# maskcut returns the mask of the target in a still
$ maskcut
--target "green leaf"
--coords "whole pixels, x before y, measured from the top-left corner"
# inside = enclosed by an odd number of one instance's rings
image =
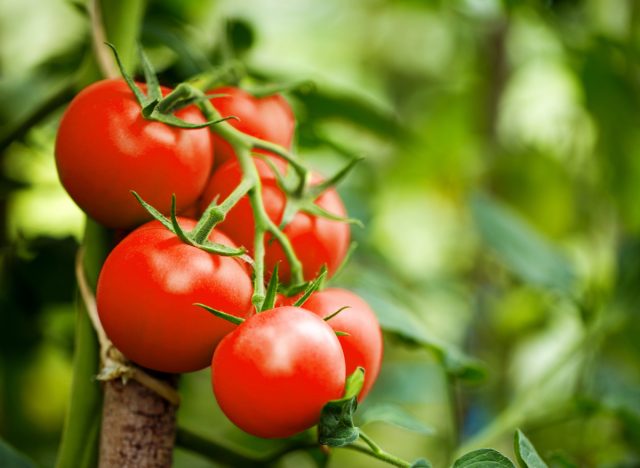
[[[427,460],[423,458],[422,458],[415,460],[410,466],[410,468],[430,468],[432,467],[431,463]]]
[[[0,439],[0,465],[4,468],[31,468],[37,466],[24,455],[17,451],[7,443],[4,440]]]
[[[376,314],[384,331],[400,339],[408,345],[422,347],[430,350],[438,356],[449,374],[463,380],[470,382],[477,382],[483,380],[487,373],[484,364],[480,361],[468,356],[455,347],[432,335],[418,319],[408,309],[406,305],[399,301],[395,301],[385,296],[381,290],[376,290],[370,287],[366,288],[356,288],[356,292],[360,295],[369,303]]]
[[[330,119],[339,119],[348,121],[379,135],[385,137],[400,138],[407,135],[399,120],[391,111],[383,108],[365,97],[358,96],[352,90],[319,88],[309,92],[297,91],[293,93],[303,104],[309,121],[314,121]]]
[[[475,194],[471,200],[471,210],[479,230],[485,241],[495,252],[508,268],[525,282],[542,287],[558,290],[564,293],[571,293],[575,283],[575,275],[572,264],[559,250],[510,210],[498,202],[483,194]]]
[[[468,453],[455,461],[453,468],[515,468],[512,462],[498,451],[491,449],[480,449]]]
[[[391,404],[380,404],[366,408],[360,418],[361,426],[373,422],[383,422],[405,429],[425,435],[431,435],[435,432],[433,428],[425,424],[411,415],[399,406]]]
[[[548,468],[548,466],[542,459],[537,452],[534,446],[521,430],[517,429],[514,436],[514,451],[519,465],[523,468]]]
[[[341,447],[349,444],[357,440],[359,436],[359,429],[354,425],[353,416],[357,408],[357,396],[361,389],[364,382],[364,369],[359,367],[347,379],[345,385],[345,390],[343,398],[330,401],[323,407],[318,428],[318,440],[321,445],[326,445],[334,447]]]

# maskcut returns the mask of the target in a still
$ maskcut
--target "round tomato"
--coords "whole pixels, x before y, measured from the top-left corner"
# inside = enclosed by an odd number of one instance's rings
[[[232,87],[221,87],[210,91],[210,93],[226,95],[210,99],[213,105],[223,117],[236,116],[239,120],[234,119],[227,121],[234,127],[247,134],[282,146],[288,149],[291,145],[295,126],[295,118],[289,104],[281,95],[277,94],[259,98],[253,96],[240,88]],[[235,159],[235,154],[231,145],[214,133],[213,137],[216,149],[216,166],[230,159]]]
[[[312,294],[304,304],[304,308],[323,318],[327,317],[343,307],[349,306],[327,322],[334,330],[346,332],[349,336],[340,336],[339,340],[344,353],[346,364],[346,374],[349,375],[355,371],[358,366],[365,368],[365,381],[358,398],[360,401],[365,398],[378,376],[381,364],[383,352],[383,343],[381,330],[377,317],[365,301],[357,295],[347,290],[335,288],[330,288]]]
[[[222,340],[214,354],[212,362],[212,380],[213,390],[219,405],[228,418],[244,431],[263,438],[278,438],[291,436],[317,424],[323,407],[330,400],[340,398],[344,390],[345,380],[345,370],[344,357],[335,333],[324,321],[308,311],[294,307],[279,307],[252,316]]]
[[[183,129],[144,119],[140,107],[131,91],[122,79],[98,81],[86,88],[75,97],[63,115],[57,135],[55,153],[59,178],[72,199],[92,218],[109,228],[131,228],[151,218],[130,193],[133,189],[146,201],[165,214],[169,212],[172,195],[176,193],[178,210],[189,206],[199,197],[208,179],[213,161],[213,146],[209,129]],[[191,106],[177,112],[176,116],[190,123],[204,123],[204,118],[196,107]],[[163,88],[166,95],[170,90]]]
[[[323,265],[327,266],[330,275],[339,267],[347,252],[350,238],[350,229],[347,223],[315,216],[299,211],[285,227],[284,231],[303,266],[304,278],[309,280],[315,277]],[[225,219],[218,227],[226,233],[238,244],[243,246],[253,253],[254,218],[249,199],[245,196],[227,215]],[[267,215],[279,226],[281,222],[286,203],[286,195],[279,187],[272,169],[262,160],[254,159],[262,182],[262,195]],[[237,161],[228,161],[216,171],[207,186],[201,201],[201,211],[217,196],[220,201],[224,200],[241,181],[242,171]],[[290,281],[290,268],[280,244],[267,236],[265,259],[266,270],[271,272],[278,261],[280,278],[285,283]],[[342,217],[346,216],[346,211],[336,189],[329,189],[319,196],[315,203],[327,211]],[[321,178],[315,177],[316,183]]]
[[[101,322],[109,338],[124,355],[139,365],[163,372],[177,373],[197,370],[209,366],[215,345],[235,326],[194,305],[194,303],[203,303],[217,309],[239,316],[246,316],[251,310],[252,285],[250,276],[244,264],[234,258],[215,255],[184,243],[156,220],[135,230],[116,246],[106,259],[100,274],[97,289],[97,306]],[[214,230],[208,238],[213,242],[234,246],[232,242],[223,234]],[[185,229],[192,229],[197,222],[184,218],[179,218],[180,225]]]

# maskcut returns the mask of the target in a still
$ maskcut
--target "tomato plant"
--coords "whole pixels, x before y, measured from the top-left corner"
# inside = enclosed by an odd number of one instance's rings
[[[239,316],[246,316],[250,309],[252,289],[250,277],[244,265],[234,258],[215,255],[183,242],[173,233],[157,221],[152,221],[135,230],[113,249],[106,260],[99,277],[97,292],[97,304],[101,322],[107,334],[117,348],[133,361],[145,367],[165,372],[185,372],[205,368],[210,362],[214,347],[234,326],[212,315],[192,305],[197,302],[205,302],[217,308]],[[222,244],[234,245],[225,235],[215,230],[209,234],[209,240]],[[194,228],[195,221],[180,217],[179,222],[184,229]]]
[[[90,216],[105,226],[113,228],[130,228],[148,219],[148,215],[130,194],[133,189],[162,212],[168,213],[172,194],[177,196],[178,209],[186,208],[199,197],[207,181],[213,161],[212,140],[208,129],[184,129],[145,119],[133,93],[123,79],[103,80],[87,87],[74,98],[63,115],[57,135],[55,154],[59,178],[72,199]],[[190,106],[176,112],[175,116],[189,123],[202,123],[206,121],[196,107]],[[170,90],[162,87],[162,94],[168,94]]]
[[[309,280],[316,276],[324,264],[331,275],[338,268],[345,256],[349,246],[350,231],[347,223],[310,214],[299,210],[295,215],[283,228],[283,232],[289,239],[298,258],[302,263],[305,280]],[[253,249],[255,222],[253,210],[248,198],[244,197],[227,214],[219,228],[229,235],[237,244],[245,246],[251,253]],[[262,160],[254,158],[262,184],[262,196],[265,211],[271,220],[280,225],[282,221],[287,201],[287,196],[279,185],[272,167]],[[202,200],[201,209],[216,197],[223,199],[229,195],[241,181],[243,174],[240,165],[235,161],[229,161],[220,167],[213,175],[205,190]],[[288,262],[280,244],[271,238],[266,243],[265,266],[269,272],[278,262],[280,266],[280,275],[284,283],[290,281],[290,270]],[[320,207],[336,216],[343,217],[347,214],[338,192],[331,188],[322,193],[314,202]],[[321,179],[315,175],[312,182],[318,183]]]
[[[344,357],[335,333],[322,319],[303,309],[285,306],[272,309],[250,317],[235,330],[222,340],[215,352],[212,362],[212,380],[213,390],[220,407],[230,420],[246,432],[263,438],[287,437],[302,431],[318,423],[322,407],[330,400],[338,398],[342,395],[345,382],[345,370]]]
[[[226,86],[214,89],[210,92],[221,96],[210,99],[213,105],[223,117],[235,116],[239,120],[231,120],[230,124],[244,133],[279,145],[287,148],[291,147],[295,126],[295,120],[292,110],[283,96],[276,94],[263,97],[256,97],[237,87]],[[214,133],[213,137],[216,155],[216,166],[224,162],[235,159],[235,153],[232,146],[223,138]],[[263,149],[257,151],[266,153]]]
[[[345,289],[329,288],[312,294],[304,304],[304,308],[324,319],[344,307],[348,307],[326,321],[334,330],[344,332],[348,335],[338,337],[344,353],[346,365],[346,374],[350,375],[359,367],[365,368],[365,381],[358,398],[360,400],[364,399],[377,379],[382,361],[383,349],[382,333],[376,316],[369,306],[361,297]]]

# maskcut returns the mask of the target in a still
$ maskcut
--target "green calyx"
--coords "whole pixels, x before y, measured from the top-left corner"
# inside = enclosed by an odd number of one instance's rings
[[[125,70],[115,46],[109,43],[105,43],[113,51],[120,73],[137,100],[141,108],[141,114],[145,119],[164,123],[171,126],[187,129],[198,129],[208,127],[230,119],[237,119],[233,116],[195,124],[185,121],[175,116],[174,112],[188,105],[195,104],[210,97],[202,93],[195,93],[193,87],[185,84],[180,84],[167,96],[163,97],[160,85],[152,65],[148,58],[140,47],[139,51],[140,59],[147,87],[146,94],[141,90],[130,75]]]
[[[245,319],[236,316],[213,308],[204,304],[200,303],[194,303],[193,305],[201,308],[210,313],[231,323],[235,325],[239,325],[243,323]]]
[[[326,210],[317,204],[316,199],[328,189],[335,186],[345,178],[363,158],[355,158],[351,160],[335,174],[318,184],[310,185],[310,174],[308,170],[300,171],[292,164],[293,172],[286,175],[281,174],[273,162],[267,157],[259,156],[271,168],[279,187],[287,196],[287,201],[281,223],[279,228],[284,228],[299,211],[318,217],[340,222],[355,224],[362,227],[362,223],[357,219],[339,216]]]
[[[145,201],[134,191],[131,192],[141,205],[150,215],[178,237],[182,242],[210,253],[225,256],[232,256],[241,257],[246,261],[251,262],[251,259],[246,255],[246,249],[242,248],[236,248],[221,244],[212,242],[208,240],[208,236],[216,225],[215,218],[208,215],[209,208],[205,213],[194,229],[190,231],[185,231],[180,225],[176,213],[176,198],[174,194],[172,198],[171,210],[169,219]],[[216,218],[223,219],[223,214]],[[211,208],[211,212],[219,213]]]

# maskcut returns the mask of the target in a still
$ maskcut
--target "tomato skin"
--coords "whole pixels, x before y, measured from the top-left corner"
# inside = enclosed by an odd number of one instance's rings
[[[211,254],[183,243],[156,220],[142,226],[131,233],[109,253],[100,274],[97,289],[97,303],[100,319],[107,334],[117,348],[135,363],[158,371],[176,373],[193,371],[209,366],[215,345],[235,326],[192,304],[199,302],[238,316],[246,316],[251,310],[252,283],[248,271],[237,259]],[[225,235],[214,230],[209,237],[212,242],[234,245]],[[180,225],[185,229],[192,229],[196,223],[193,219],[179,218]]]
[[[303,267],[304,278],[309,281],[318,274],[322,266],[326,264],[330,275],[334,273],[340,265],[348,250],[350,237],[350,229],[348,224],[298,212],[286,226],[283,231],[290,241]],[[243,246],[253,253],[253,235],[255,224],[249,200],[246,195],[227,215],[225,220],[217,227],[227,234],[239,245]],[[215,171],[204,192],[200,207],[202,212],[216,195],[220,201],[224,200],[241,181],[242,171],[237,161],[229,161]],[[256,158],[255,160],[262,183],[262,196],[267,214],[277,225],[281,223],[286,203],[286,197],[278,185],[274,174],[266,162]],[[278,261],[280,280],[285,283],[290,281],[290,267],[283,250],[279,243],[267,236],[265,255],[265,265],[267,272],[271,272]],[[342,217],[346,216],[346,210],[336,190],[328,189],[317,198],[316,203],[327,211]],[[319,177],[315,176],[315,181],[319,182]]]
[[[134,189],[146,201],[164,213],[168,213],[171,203],[171,194],[176,193],[178,210],[188,207],[199,197],[207,181],[213,162],[213,143],[208,129],[182,129],[144,119],[135,97],[122,79],[102,80],[87,87],[74,98],[63,115],[57,135],[55,152],[57,169],[62,184],[75,202],[93,219],[110,228],[131,228],[151,218],[129,192]],[[177,111],[176,116],[191,123],[201,123],[206,120],[194,106]],[[163,87],[163,93],[167,94],[170,90]]]
[[[210,93],[228,95],[210,99],[213,105],[223,117],[235,116],[240,120],[232,119],[228,121],[232,126],[247,134],[279,145],[289,149],[293,139],[295,124],[295,118],[291,109],[284,97],[278,94],[258,98],[239,88],[227,86],[214,89]],[[235,152],[229,143],[214,133],[213,137],[216,150],[216,165],[220,165],[229,160],[235,160]],[[255,150],[259,152],[268,153],[261,150]]]
[[[219,405],[228,418],[244,431],[263,438],[278,438],[291,436],[317,424],[323,406],[330,400],[340,398],[344,390],[345,378],[344,358],[338,341],[333,330],[315,315],[306,310],[294,307],[278,307],[250,317],[233,332],[226,336],[215,351],[212,362],[212,387]]]
[[[359,296],[347,290],[336,288],[329,288],[312,294],[302,307],[323,318],[328,316],[345,306],[350,306],[326,322],[335,330],[345,332],[350,335],[338,337],[344,353],[346,364],[346,374],[351,375],[359,365],[365,369],[365,381],[358,398],[359,402],[365,398],[378,377],[381,365],[383,353],[383,342],[381,329],[377,317],[366,302]]]

